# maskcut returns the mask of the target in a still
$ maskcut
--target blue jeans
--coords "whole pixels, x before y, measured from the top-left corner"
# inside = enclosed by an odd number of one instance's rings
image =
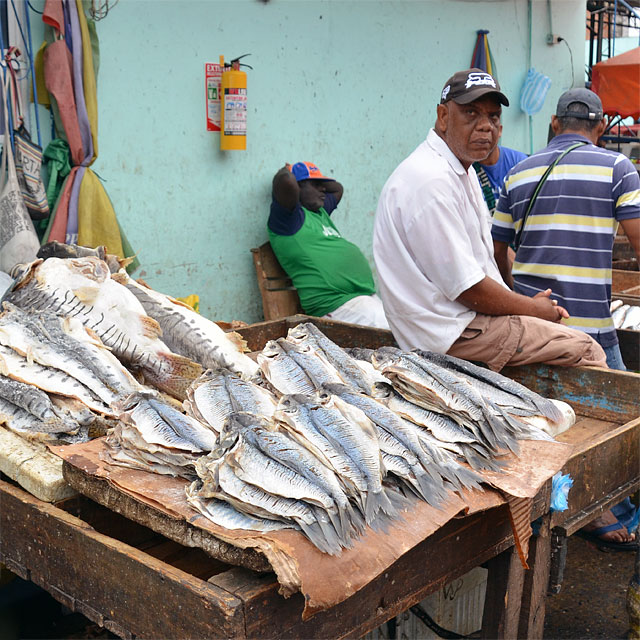
[[[629,497],[627,497],[620,503],[612,507],[611,511],[622,524],[625,525],[630,533],[634,531],[638,525],[638,509],[634,506]],[[618,342],[617,344],[607,347],[603,347],[606,356],[607,364],[611,369],[626,371],[626,366],[624,365]]]
[[[626,371],[627,369],[623,361],[618,342],[617,344],[606,347],[602,346],[606,356],[607,365],[610,369],[614,369],[619,370]],[[600,342],[597,336],[591,336],[597,341],[600,345]]]

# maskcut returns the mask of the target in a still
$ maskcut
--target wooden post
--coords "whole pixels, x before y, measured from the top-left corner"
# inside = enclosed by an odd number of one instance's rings
[[[550,569],[551,542],[550,513],[540,518],[540,526],[537,534],[532,537],[529,542],[529,554],[528,561],[531,568],[525,575],[518,633],[518,638],[542,639],[544,630],[545,602]]]
[[[566,564],[567,546],[568,537],[563,529],[558,527],[554,527],[551,533],[550,573],[549,577],[548,592],[550,595],[557,594],[560,592],[564,574],[564,569]]]
[[[517,637],[525,571],[515,547],[513,546],[487,562],[488,574],[488,580],[485,599],[481,637],[493,639],[513,639]]]

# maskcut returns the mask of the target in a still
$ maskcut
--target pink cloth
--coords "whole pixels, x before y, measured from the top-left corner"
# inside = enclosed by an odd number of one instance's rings
[[[82,143],[82,138],[79,126],[75,100],[72,73],[72,58],[64,40],[57,40],[49,45],[45,50],[44,57],[44,74],[46,88],[56,101],[71,153],[72,165],[78,165],[83,162],[85,155]]]
[[[55,213],[55,217],[50,230],[48,238],[48,242],[55,241],[64,243],[66,239],[66,234],[68,219],[69,205],[72,189],[75,179],[79,167],[73,167],[66,179],[61,193],[58,202]]]
[[[62,0],[46,0],[42,18],[43,22],[51,26],[63,35],[65,34]]]

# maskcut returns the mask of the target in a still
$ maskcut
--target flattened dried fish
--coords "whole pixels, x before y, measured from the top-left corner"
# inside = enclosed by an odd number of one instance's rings
[[[277,341],[268,341],[264,348],[257,356],[258,363],[269,383],[283,395],[302,394],[312,394],[315,389],[315,385],[308,375],[282,347]]]
[[[225,332],[215,323],[195,311],[187,305],[171,297],[144,286],[129,277],[125,270],[121,270],[111,278],[126,287],[138,300],[148,315],[156,320],[162,329],[163,342],[173,351],[203,365],[208,368],[226,368],[249,380],[258,373],[258,365],[244,353],[246,349],[246,342],[237,332]]]
[[[134,295],[125,287],[111,279],[108,265],[98,258],[90,256],[76,259],[49,258],[45,261],[37,260],[29,266],[6,299],[24,309],[35,310],[49,310],[69,316],[76,317],[86,326],[93,330],[100,338],[123,362],[143,371],[146,378],[160,389],[182,399],[190,383],[202,373],[202,367],[185,357],[174,353],[160,340],[161,330],[157,322],[148,316]]]

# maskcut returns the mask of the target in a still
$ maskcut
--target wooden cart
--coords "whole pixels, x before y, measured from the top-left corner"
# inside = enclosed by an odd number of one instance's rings
[[[561,438],[577,447],[566,468],[574,480],[569,513],[549,515],[550,482],[543,487],[534,501],[532,517],[543,523],[530,555],[530,571],[524,571],[513,547],[513,538],[506,505],[452,521],[401,557],[393,566],[347,600],[302,622],[303,597],[298,593],[287,600],[278,594],[278,584],[258,553],[238,559],[252,569],[238,567],[210,556],[197,546],[202,542],[185,523],[162,517],[122,494],[104,489],[100,497],[105,507],[82,495],[56,504],[44,503],[8,481],[0,480],[0,561],[17,574],[49,591],[57,600],[122,637],[205,638],[227,637],[242,638],[359,637],[483,562],[489,569],[482,636],[492,638],[542,637],[546,586],[550,570],[551,532],[569,535],[598,513],[638,488],[640,463],[637,444],[640,431],[637,404],[640,375],[593,369],[562,369],[537,366],[507,372],[543,394],[567,400],[575,407],[579,421]],[[389,332],[313,319],[328,336],[343,346],[378,346],[394,342]],[[240,330],[253,350],[261,347],[267,339],[285,335],[288,328],[307,317],[295,317],[251,326]],[[209,550],[213,555],[230,558],[232,551],[224,546]],[[78,481],[77,472],[65,464],[65,469]]]

